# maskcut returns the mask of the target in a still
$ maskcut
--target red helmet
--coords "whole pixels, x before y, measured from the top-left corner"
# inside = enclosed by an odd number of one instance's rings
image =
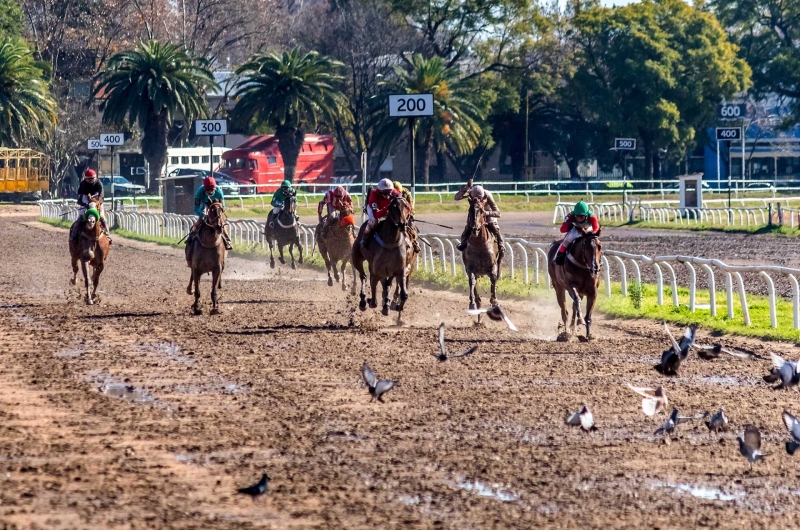
[[[334,190],[333,195],[338,198],[340,198],[344,197],[346,193],[344,188],[341,186],[337,186]]]
[[[216,183],[214,178],[210,176],[203,179],[203,186],[205,190],[209,192],[213,191],[216,187]]]
[[[93,169],[89,168],[84,172],[83,177],[87,179],[91,179],[96,178],[96,173]]]

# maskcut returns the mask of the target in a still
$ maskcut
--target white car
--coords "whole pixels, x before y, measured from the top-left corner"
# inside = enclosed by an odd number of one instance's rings
[[[117,195],[117,196],[132,195],[143,195],[147,192],[144,186],[132,183],[122,176],[113,176],[113,188],[111,182],[112,177],[100,177],[100,181],[104,188],[104,192],[106,196]]]

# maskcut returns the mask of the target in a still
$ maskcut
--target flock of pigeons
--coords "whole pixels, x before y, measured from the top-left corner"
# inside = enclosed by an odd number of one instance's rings
[[[665,322],[665,328],[669,341],[669,348],[663,352],[660,363],[654,366],[655,370],[664,375],[671,376],[677,375],[681,364],[688,356],[691,349],[695,348],[702,360],[712,360],[724,353],[741,359],[766,360],[766,358],[753,352],[740,348],[736,351],[724,348],[720,344],[704,345],[695,343],[697,325],[687,327],[680,341],[676,340]],[[673,407],[671,414],[664,424],[655,431],[654,435],[665,435],[664,442],[669,443],[669,438],[680,424],[702,419],[710,431],[717,432],[729,430],[729,421],[722,407],[714,414],[706,412],[690,416],[680,416],[677,408]],[[770,353],[772,368],[763,378],[767,383],[777,383],[774,389],[789,388],[800,383],[800,374],[797,363],[785,360],[774,353]],[[646,416],[652,417],[661,412],[666,413],[669,403],[666,393],[662,386],[655,388],[637,387],[627,384],[628,388],[642,397],[642,410]],[[746,458],[750,465],[770,455],[761,451],[761,434],[756,426],[749,424],[744,427],[744,435],[737,437],[740,454]],[[589,432],[597,430],[592,413],[585,402],[580,410],[568,414],[565,421],[568,425],[581,427],[584,431]],[[787,411],[783,411],[782,417],[792,439],[786,443],[787,454],[793,455],[800,446],[800,420]]]

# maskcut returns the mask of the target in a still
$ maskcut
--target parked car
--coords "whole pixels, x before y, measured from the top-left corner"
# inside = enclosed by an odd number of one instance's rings
[[[239,186],[238,183],[226,175],[218,172],[214,172],[213,175],[218,187],[222,190],[224,196],[235,196],[244,193]],[[177,168],[169,173],[168,177],[185,176],[199,175],[205,178],[212,173],[208,170],[202,170],[190,168]]]
[[[130,195],[142,195],[146,193],[146,189],[143,185],[134,184],[124,177],[120,176],[113,176],[113,188],[112,185],[112,177],[100,177],[100,181],[104,187],[104,191],[107,196],[115,195],[119,196]]]

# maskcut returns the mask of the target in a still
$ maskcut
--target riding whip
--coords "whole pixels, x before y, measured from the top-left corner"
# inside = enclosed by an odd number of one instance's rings
[[[178,245],[182,243],[188,236],[192,232],[188,233],[182,238],[177,243]]]
[[[474,171],[470,180],[474,180],[475,176],[476,176],[481,163],[483,157],[488,147],[488,141],[484,146],[484,147],[475,167]]]
[[[414,219],[415,222],[429,224],[440,227],[453,230],[453,227],[448,226],[435,223],[431,222],[424,221],[419,219]]]

